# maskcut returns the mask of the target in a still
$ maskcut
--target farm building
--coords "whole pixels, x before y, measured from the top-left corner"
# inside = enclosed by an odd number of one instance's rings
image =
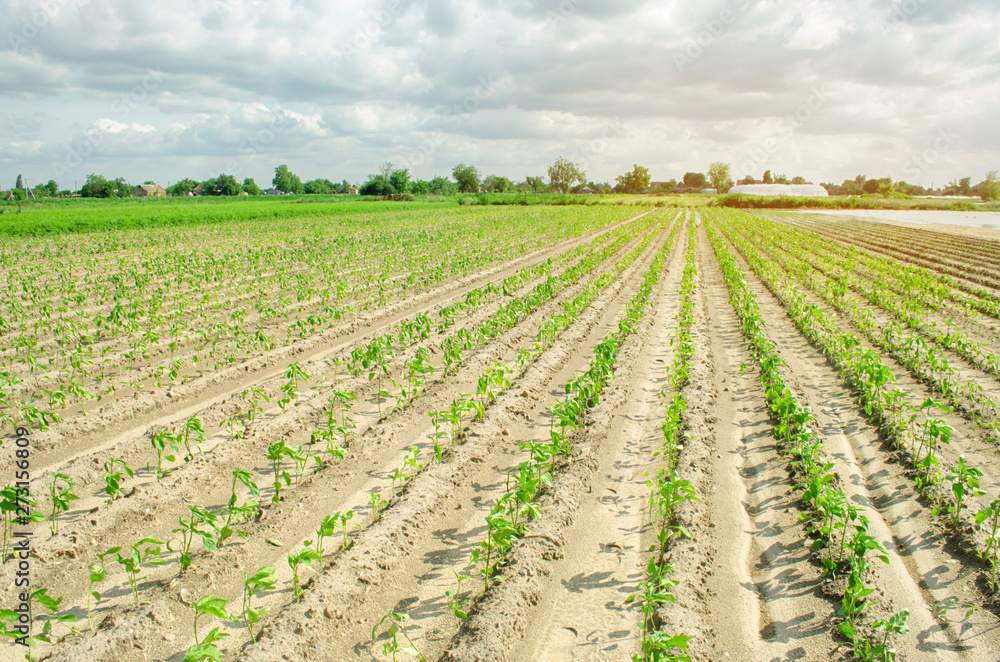
[[[157,184],[144,184],[135,187],[131,193],[131,197],[167,196],[166,190],[161,186]]]
[[[729,194],[738,194],[764,196],[787,196],[810,197],[828,197],[828,192],[821,186],[813,184],[792,185],[784,184],[753,184],[751,185],[736,185],[729,190]]]

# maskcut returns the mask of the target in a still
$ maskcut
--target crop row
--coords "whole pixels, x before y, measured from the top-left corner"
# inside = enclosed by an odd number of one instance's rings
[[[826,574],[847,574],[837,627],[857,659],[889,661],[895,658],[895,651],[889,643],[890,634],[907,634],[909,613],[906,609],[888,618],[867,623],[861,618],[871,604],[872,587],[866,583],[874,558],[889,563],[885,548],[868,531],[869,521],[863,510],[850,502],[830,461],[826,460],[823,442],[811,427],[812,413],[792,393],[783,374],[783,363],[774,344],[767,336],[754,294],[747,285],[744,274],[714,229],[709,229],[709,236],[730,292],[730,301],[740,322],[740,327],[753,357],[760,367],[760,382],[776,424],[774,434],[799,481],[795,488],[803,490],[802,502],[807,511],[799,518],[809,522],[808,532],[814,539],[813,548],[823,550],[821,558]]]
[[[684,414],[688,404],[684,389],[688,384],[695,345],[691,335],[694,316],[697,269],[696,248],[696,222],[691,218],[688,224],[685,263],[679,290],[680,299],[674,340],[675,353],[673,363],[666,368],[668,385],[660,394],[668,401],[661,428],[663,435],[661,447],[654,455],[660,457],[663,464],[647,484],[651,489],[648,506],[650,524],[655,531],[657,542],[647,563],[645,578],[636,586],[636,593],[628,598],[628,602],[637,601],[640,606],[640,653],[633,654],[634,662],[652,662],[656,660],[684,662],[691,660],[686,654],[691,635],[667,633],[657,625],[656,610],[674,599],[670,591],[678,582],[669,576],[674,571],[666,556],[672,540],[678,536],[691,537],[678,520],[678,507],[687,500],[700,500],[691,484],[677,472],[678,452],[684,427]]]
[[[969,353],[957,352],[972,363],[982,367],[982,360],[996,362],[996,356],[978,347],[956,328],[948,333],[948,341],[940,340],[934,335],[929,343],[921,334],[905,331],[900,319],[908,329],[922,329],[927,326],[915,311],[919,309],[920,299],[909,295],[898,300],[879,291],[878,286],[866,291],[867,301],[890,312],[892,318],[880,325],[874,314],[859,297],[849,294],[843,283],[825,276],[822,269],[815,269],[817,257],[812,259],[796,257],[795,251],[781,250],[780,246],[795,247],[804,253],[813,251],[813,245],[799,241],[795,233],[783,233],[777,228],[757,219],[746,219],[743,224],[744,236],[753,240],[758,249],[765,250],[775,263],[832,306],[846,315],[853,325],[873,343],[894,357],[917,378],[926,382],[953,404],[965,410],[987,433],[996,443],[1000,438],[1000,409],[982,385],[974,379],[958,380],[959,370],[949,363],[942,349],[969,348]]]
[[[934,513],[942,515],[950,531],[976,548],[983,563],[994,569],[998,563],[995,526],[988,534],[983,545],[974,539],[967,520],[974,520],[977,525],[994,518],[999,499],[969,517],[968,512],[985,493],[980,487],[981,470],[967,465],[961,455],[953,465],[942,469],[939,460],[940,447],[951,442],[953,430],[939,415],[944,405],[928,397],[915,406],[906,392],[898,388],[890,390],[895,377],[876,352],[865,348],[856,336],[839,328],[835,319],[807,300],[806,295],[795,286],[794,280],[762,256],[754,246],[732,230],[741,226],[746,215],[731,212],[726,224],[730,231],[729,238],[747,261],[753,271],[784,306],[790,317],[806,338],[826,355],[853,388],[858,401],[872,421],[909,459],[915,471],[913,475],[917,488],[935,502]],[[994,582],[995,574],[990,572],[989,581]]]
[[[361,302],[344,303],[351,284],[340,275],[350,261],[370,263],[372,269],[384,269],[385,259],[399,247],[423,251],[435,266],[497,245],[472,262],[438,273],[433,283],[509,257],[527,244],[519,224],[512,220],[501,226],[455,222],[429,233],[426,229],[372,233],[361,231],[320,239],[302,237],[278,252],[264,243],[254,252],[240,253],[228,245],[219,246],[220,255],[167,251],[162,257],[131,264],[122,257],[106,277],[103,264],[61,267],[51,258],[29,266],[15,261],[5,274],[9,284],[8,310],[0,316],[15,333],[10,333],[0,396],[9,401],[16,386],[21,403],[45,399],[40,388],[17,384],[40,371],[54,404],[70,404],[111,395],[125,383],[141,389],[145,380],[173,383],[208,363],[225,366],[299,337],[315,336],[369,305]],[[596,227],[614,218],[608,215],[562,223],[539,223],[533,239],[537,246]],[[366,268],[362,280],[385,287],[390,275]],[[87,318],[76,314],[90,298],[100,305]],[[420,270],[403,259],[397,268],[411,274]],[[185,285],[173,279],[201,273],[198,280]],[[37,345],[47,332],[52,340],[47,348]],[[341,245],[346,237],[358,245],[349,251]],[[444,255],[439,247],[465,246],[464,252],[450,247]],[[148,364],[145,374],[128,374]],[[286,338],[280,339],[275,332],[284,327]],[[172,304],[165,303],[165,297],[178,297]],[[191,346],[183,362],[184,344]],[[29,381],[40,385],[41,374]],[[54,270],[59,277],[44,277]],[[248,318],[246,309],[257,311]],[[84,292],[75,288],[86,283]]]
[[[253,527],[245,524],[264,508],[255,498],[262,492],[248,477],[252,472],[234,472],[232,497],[220,518],[203,506],[189,506],[190,513],[179,520],[180,526],[173,531],[180,534],[181,540],[170,549],[178,554],[176,558],[181,572],[190,565],[193,552],[192,542],[200,539],[206,551],[212,552],[234,534],[248,535]],[[301,481],[313,457],[320,459],[319,469],[330,459],[302,447],[292,449],[280,441],[268,447],[267,460],[273,471],[275,491],[272,500],[280,495],[281,488]],[[146,538],[125,549],[108,550],[101,556],[101,560],[109,556],[123,566],[133,586],[129,568],[141,573],[143,563],[157,563],[162,560],[165,543],[154,538]],[[614,278],[601,277],[597,287],[588,286],[581,294],[555,314],[558,326],[565,328],[589,300]],[[510,379],[495,366],[478,380],[484,387],[476,396],[487,402],[509,384]],[[301,594],[297,571],[316,560],[317,547],[306,544],[288,557],[293,570],[293,592],[297,599]],[[330,515],[317,532],[318,544],[333,531],[342,530],[347,544],[346,527],[353,514],[353,509]],[[420,453],[410,455],[403,467],[393,479],[393,494],[422,469]],[[518,355],[519,373],[554,339],[551,333],[543,334],[540,330],[532,352]],[[654,234],[646,234],[639,247],[614,265],[618,274],[645,249]],[[195,639],[200,647],[188,652],[207,655],[217,640],[210,636]],[[264,569],[246,580],[266,583],[274,572]],[[376,520],[388,503],[382,499],[372,505],[372,519]],[[251,499],[240,503],[236,488],[240,483],[249,489]],[[65,500],[68,496],[65,482],[60,489],[57,478],[53,483],[60,499]],[[432,461],[441,459],[442,453],[439,447]],[[621,239],[628,239],[633,233],[623,231]],[[462,429],[460,417],[456,428]],[[458,409],[463,410],[462,403],[458,403]],[[615,247],[622,245],[616,240]]]

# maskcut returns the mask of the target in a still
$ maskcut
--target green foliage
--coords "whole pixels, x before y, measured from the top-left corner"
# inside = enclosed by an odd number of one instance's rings
[[[979,183],[980,196],[983,201],[992,201],[1000,199],[1000,179],[996,170],[992,170],[987,175],[983,182]]]
[[[206,616],[213,616],[224,621],[232,620],[226,609],[227,600],[208,595],[199,599],[191,605],[194,611],[193,628],[195,644],[188,648],[182,662],[201,662],[205,660],[222,660],[222,652],[215,643],[229,636],[228,633],[221,632],[218,626],[202,639],[198,635],[198,620]]]
[[[382,646],[382,654],[389,657],[396,662],[400,652],[416,657],[423,662],[423,658],[404,629],[404,622],[410,619],[407,613],[390,611],[373,627],[371,639],[374,645],[380,636],[379,632],[386,626],[383,636],[387,639]]]
[[[57,473],[53,475],[52,482],[47,485],[52,503],[52,509],[50,519],[50,530],[53,537],[58,533],[59,517],[60,513],[68,511],[70,502],[80,498],[71,492],[76,484],[70,476],[62,473]]]
[[[261,194],[261,189],[256,183],[253,178],[247,177],[243,181],[241,186],[243,191],[244,192],[251,196],[257,196]]]
[[[586,175],[579,163],[571,161],[560,156],[557,160],[548,166],[548,175],[550,180],[551,186],[561,193],[567,193],[576,184],[582,185],[586,184]]]
[[[108,180],[102,175],[92,173],[87,175],[86,181],[80,191],[81,197],[88,198],[124,198],[130,196],[132,188],[122,177],[114,180]]]
[[[290,171],[287,165],[282,164],[276,167],[274,176],[272,180],[272,186],[277,189],[287,193],[300,194],[305,190],[299,177]]]
[[[651,178],[647,168],[634,164],[633,170],[616,177],[616,182],[615,191],[620,192],[633,194],[646,192],[650,185]]]
[[[130,478],[134,477],[134,472],[121,458],[111,457],[103,464],[105,485],[104,491],[108,497],[108,502],[112,501],[125,496],[121,488],[122,482],[125,474]]]
[[[142,571],[141,567],[144,562],[153,565],[162,565],[167,562],[159,557],[165,544],[164,542],[148,536],[128,547],[125,554],[122,553],[123,547],[117,546],[97,555],[99,560],[103,562],[106,557],[114,555],[116,561],[127,574],[129,585],[136,604],[139,604],[138,588],[137,583]]]
[[[707,179],[703,173],[687,172],[683,177],[683,183],[690,188],[697,189],[699,190],[705,187]]]
[[[730,169],[730,165],[720,162],[714,162],[710,164],[708,171],[708,179],[719,194],[725,194],[733,185]]]
[[[240,618],[248,631],[251,641],[255,641],[254,627],[268,612],[268,608],[254,608],[252,604],[253,598],[258,594],[266,590],[273,590],[277,581],[276,575],[276,568],[272,566],[261,567],[253,576],[244,573],[245,578],[242,607]]]
[[[223,196],[238,196],[242,191],[242,187],[233,175],[222,173],[218,177],[207,180],[202,183],[202,190],[204,195]]]
[[[311,547],[312,541],[306,540],[302,549],[287,555],[287,562],[293,573],[293,592],[296,603],[301,600],[302,590],[300,584],[300,569],[304,564],[310,568],[313,561],[322,561],[322,555],[315,549]]]
[[[474,192],[478,191],[480,182],[480,174],[478,169],[474,166],[463,163],[457,165],[453,168],[452,175],[458,186],[460,192]]]
[[[184,178],[167,188],[168,193],[172,196],[186,196],[194,191],[194,190],[200,183],[190,178]]]

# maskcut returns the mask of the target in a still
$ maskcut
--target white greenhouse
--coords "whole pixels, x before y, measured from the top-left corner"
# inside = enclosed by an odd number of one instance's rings
[[[809,197],[828,197],[828,192],[821,186],[813,184],[794,185],[778,184],[746,184],[744,185],[736,185],[729,189],[728,193],[761,196],[786,196]]]

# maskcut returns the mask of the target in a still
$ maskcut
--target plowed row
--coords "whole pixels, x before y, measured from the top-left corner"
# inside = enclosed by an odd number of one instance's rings
[[[639,654],[647,628],[689,637],[687,655],[696,660],[854,659],[839,626],[846,575],[824,571],[795,468],[760,380],[761,365],[745,339],[723,275],[721,249],[733,254],[793,397],[812,412],[810,424],[848,501],[863,510],[886,557],[864,576],[874,591],[860,623],[869,632],[876,621],[908,609],[910,632],[890,638],[901,660],[994,660],[1000,658],[1000,632],[977,513],[1000,495],[993,431],[981,403],[937,407],[934,414],[955,431],[939,452],[941,478],[928,489],[917,485],[910,450],[887,434],[826,348],[798,324],[789,297],[798,296],[884,363],[906,402],[946,402],[939,385],[867,336],[855,317],[884,327],[901,314],[866,295],[874,286],[915,301],[930,280],[887,278],[862,259],[848,275],[842,256],[851,250],[888,260],[886,269],[925,269],[937,288],[918,312],[929,324],[905,331],[932,344],[947,320],[986,350],[1000,354],[995,316],[1000,245],[796,214],[762,216],[712,209],[698,212],[657,210],[634,217],[606,211],[571,211],[574,230],[532,230],[530,242],[517,240],[516,219],[505,217],[494,247],[481,217],[454,217],[435,241],[454,241],[466,221],[476,228],[469,261],[453,243],[443,258],[380,234],[386,253],[353,249],[340,316],[297,325],[323,309],[319,299],[294,300],[293,283],[325,282],[336,270],[287,257],[277,262],[283,275],[256,293],[240,273],[203,307],[204,320],[225,320],[244,308],[249,322],[280,343],[188,368],[183,382],[113,392],[87,415],[70,403],[50,430],[32,430],[32,493],[46,516],[52,506],[45,487],[58,472],[74,480],[76,495],[55,536],[41,523],[13,528],[32,531],[31,584],[63,599],[57,613],[80,617],[74,628],[53,623],[53,644],[39,642],[34,654],[56,660],[181,660],[214,627],[227,636],[216,642],[224,660],[390,660],[394,633],[403,660],[628,660]],[[547,475],[496,568],[485,576],[473,557],[491,531],[487,524],[523,467],[560,427],[553,411],[566,402],[606,338],[619,337],[608,383],[566,434],[567,447],[532,468]],[[650,518],[650,481],[665,464],[663,423],[676,387],[684,398],[675,479],[689,481],[697,497],[674,510],[670,524],[686,531],[665,543],[673,600],[659,605],[645,622],[638,596],[658,537]],[[196,506],[224,518],[236,471],[248,471],[260,496],[236,481],[236,504],[257,500],[237,533],[215,548],[195,537],[188,568],[179,564],[180,522]],[[209,351],[194,338],[129,359],[125,335],[99,340],[121,380],[150,379],[159,364]],[[270,565],[276,584],[253,598],[253,607],[269,609],[251,633],[239,624],[207,614],[193,627],[196,600],[213,595],[239,616],[245,576]],[[145,537],[168,542],[141,564],[136,603],[122,567],[108,557],[87,627],[89,570],[110,547],[128,547]],[[151,438],[159,429],[178,430],[196,416],[206,435],[189,462],[178,456],[158,478]],[[938,510],[948,500],[946,474],[961,458],[981,470],[983,495],[970,498],[957,531]],[[667,379],[678,354],[685,260],[694,268],[691,372],[683,383]],[[6,396],[26,397],[47,378],[17,361],[29,325],[8,323],[2,357],[19,379]],[[944,346],[940,349],[960,379],[1000,402],[1000,375]],[[296,597],[288,555],[314,547],[325,516],[351,513],[317,558],[298,567],[301,595]],[[382,376],[350,372],[351,354],[388,335],[393,349]],[[115,501],[103,493],[105,462],[118,457],[136,471]],[[289,455],[278,460],[280,493],[266,452],[277,442],[317,455],[300,469]],[[109,239],[102,265],[125,264],[150,245]],[[84,307],[59,313],[84,322],[114,307],[91,287]],[[422,356],[433,370],[412,397],[401,395],[408,368]],[[330,397],[347,392],[351,426],[328,439],[316,435],[341,419]],[[278,405],[293,362],[306,373],[292,401]],[[304,251],[322,256],[322,224],[308,223]],[[201,281],[175,273],[164,307]],[[232,264],[243,263],[238,232],[217,240]],[[15,607],[14,564],[3,567],[4,608]],[[441,415],[465,401],[479,404],[453,425]],[[3,471],[13,475],[12,433],[5,428]],[[55,331],[38,341],[55,355],[68,344]],[[400,237],[430,220],[399,218]],[[65,267],[32,266],[41,283]],[[408,323],[430,319],[422,334],[403,336]],[[486,394],[483,379],[499,373],[505,380]],[[16,660],[25,650],[6,643],[0,652]],[[633,303],[644,283],[651,288],[638,312]],[[6,280],[15,283],[17,262],[7,259]],[[36,604],[36,634],[49,611]],[[259,410],[248,419],[249,396],[256,392]],[[831,283],[843,283],[846,290],[830,300]],[[233,416],[245,422],[243,433],[234,435]],[[425,277],[410,278],[409,259]],[[812,242],[806,255],[792,242]],[[67,377],[53,364],[52,379]]]

